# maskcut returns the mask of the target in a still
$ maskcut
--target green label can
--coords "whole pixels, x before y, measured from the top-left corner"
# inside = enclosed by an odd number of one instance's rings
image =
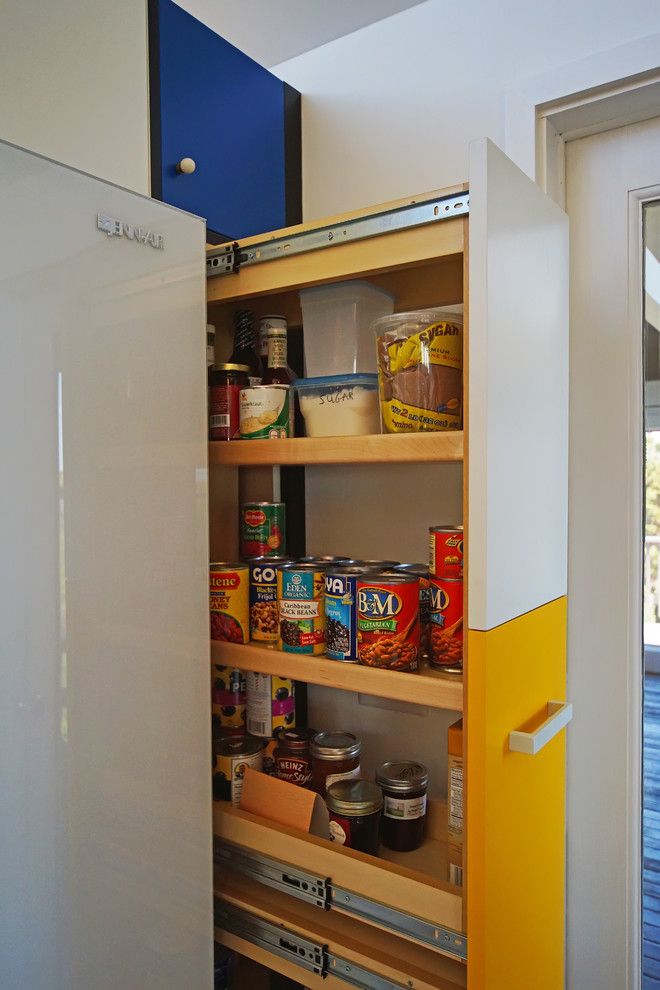
[[[325,613],[324,606],[325,570],[314,564],[293,564],[284,565],[278,569],[278,595],[279,629],[278,648],[284,652],[320,655],[325,652]]]
[[[240,520],[241,554],[243,559],[260,556],[284,556],[286,548],[285,503],[255,502],[242,504]]]
[[[282,439],[292,435],[291,424],[293,408],[290,401],[290,390],[288,385],[258,385],[242,389],[240,393],[240,438],[245,439]]]

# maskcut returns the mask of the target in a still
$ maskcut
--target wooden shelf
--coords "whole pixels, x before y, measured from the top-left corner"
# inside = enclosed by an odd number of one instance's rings
[[[312,656],[282,652],[255,644],[237,644],[211,641],[211,654],[213,662],[242,669],[277,675],[326,687],[413,703],[430,707],[460,712],[463,710],[463,684],[461,675],[444,674],[425,665],[419,673],[409,673],[368,667],[357,664],[331,660],[321,656]]]
[[[228,442],[216,441],[209,443],[209,464],[237,466],[262,465],[302,465],[348,463],[436,462],[460,462],[463,458],[463,431],[448,431],[447,432],[406,434],[385,434],[351,437],[292,438],[280,440],[248,440]]]

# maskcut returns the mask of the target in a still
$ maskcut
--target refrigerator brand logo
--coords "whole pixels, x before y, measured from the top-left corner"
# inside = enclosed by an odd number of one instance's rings
[[[164,237],[160,234],[145,229],[102,214],[97,214],[97,228],[105,233],[110,237],[114,236],[125,237],[128,239],[152,246],[153,248],[160,249],[164,249]]]

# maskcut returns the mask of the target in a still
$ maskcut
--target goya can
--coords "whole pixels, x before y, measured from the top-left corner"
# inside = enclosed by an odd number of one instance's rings
[[[210,635],[212,640],[239,643],[249,643],[249,574],[247,566],[242,563],[210,563],[210,583],[209,587],[210,605]]]
[[[277,568],[289,559],[271,556],[254,557],[248,561],[250,576],[250,635],[252,640],[274,644],[278,639]]]
[[[241,538],[241,556],[245,559],[258,556],[284,556],[286,547],[286,525],[285,521],[286,511],[285,504],[280,502],[250,502],[244,504],[241,508],[240,534]]]
[[[429,565],[430,574],[439,578],[452,579],[463,579],[463,527],[435,526],[430,528]]]
[[[413,574],[419,578],[419,601],[420,635],[421,654],[424,659],[429,659],[429,643],[430,603],[430,578],[429,567],[422,563],[401,563],[392,568],[393,573]]]
[[[349,662],[357,662],[357,579],[371,572],[366,566],[348,565],[329,568],[325,576],[326,653],[329,658]]]
[[[211,674],[212,717],[214,725],[214,735],[226,736],[244,734],[246,730],[246,684],[244,671],[238,669],[211,663]]]
[[[221,739],[214,745],[213,768],[213,800],[230,801],[235,807],[239,807],[245,772],[248,767],[258,771],[262,770],[262,741],[248,735]]]
[[[325,569],[320,565],[312,563],[304,564],[295,563],[282,565],[278,570],[278,595],[279,629],[278,648],[286,652],[320,655],[325,652],[325,613],[324,609]]]
[[[447,670],[460,671],[462,667],[463,653],[463,581],[459,579],[448,579],[432,576],[430,580],[431,602],[430,625],[430,657],[432,665]]]
[[[258,737],[269,738],[281,728],[295,728],[295,684],[292,680],[274,675],[269,675],[248,671],[246,675],[247,719],[247,732]]]
[[[357,596],[358,660],[363,665],[407,671],[417,670],[420,652],[419,596],[419,579],[413,575],[381,572],[358,579]]]

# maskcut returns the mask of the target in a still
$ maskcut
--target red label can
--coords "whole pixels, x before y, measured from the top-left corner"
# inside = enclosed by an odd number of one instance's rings
[[[239,412],[240,392],[248,383],[247,366],[230,363],[216,365],[211,372],[208,394],[209,424],[209,439],[213,441],[221,440],[226,441],[240,438],[240,416]]]
[[[209,592],[210,604],[210,635],[212,640],[239,643],[249,643],[249,571],[246,565],[235,563],[211,563]]]
[[[463,527],[434,526],[430,528],[429,567],[430,575],[451,580],[463,578]]]
[[[450,668],[461,668],[463,657],[463,581],[441,578],[432,576],[430,580],[430,631],[431,662],[435,667]]]
[[[357,586],[357,624],[358,662],[364,665],[410,671],[417,670],[420,652],[419,595],[419,578],[413,575],[381,573],[358,579]]]

